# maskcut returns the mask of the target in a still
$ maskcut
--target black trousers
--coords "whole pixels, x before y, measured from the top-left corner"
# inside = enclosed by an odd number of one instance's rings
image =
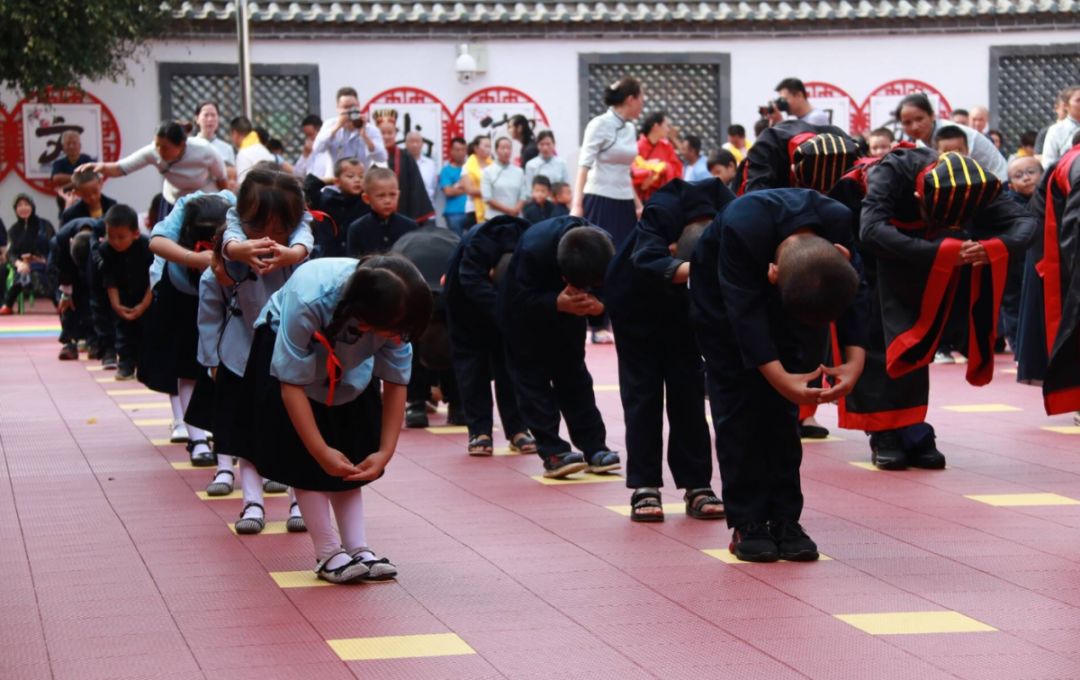
[[[453,362],[460,396],[470,436],[491,435],[493,428],[493,405],[491,384],[494,379],[495,398],[505,434],[508,438],[526,429],[518,404],[516,389],[510,375],[500,334],[484,334],[480,342],[474,344],[459,338],[453,339]]]
[[[120,368],[133,370],[137,367],[138,362],[143,330],[141,317],[133,321],[127,321],[115,316],[114,329],[115,350]]]
[[[585,363],[585,326],[583,322],[562,325],[554,332],[544,333],[543,329],[527,327],[506,337],[512,378],[518,391],[518,401],[525,424],[537,440],[538,453],[541,457],[571,451],[570,444],[559,436],[560,414],[565,418],[570,438],[574,445],[588,456],[606,449],[606,429],[596,405],[592,379]]]
[[[88,267],[88,278],[90,289],[90,314],[96,338],[96,345],[103,355],[117,352],[117,325],[121,320],[115,315],[110,302],[99,267],[93,265]]]
[[[417,353],[413,352],[412,367],[410,381],[407,387],[407,399],[408,403],[419,402],[427,402],[431,397],[431,387],[438,385],[441,389],[444,399],[449,403],[458,403],[458,397],[457,384],[453,370],[434,371],[426,367],[419,361]]]
[[[97,337],[92,322],[90,295],[86,285],[76,282],[72,287],[71,298],[75,308],[64,311],[60,316],[61,326],[61,341],[65,344],[86,340],[88,345],[96,346]]]
[[[662,487],[663,429],[665,398],[669,427],[667,459],[677,489],[710,487],[712,473],[711,444],[704,408],[704,365],[691,331],[673,324],[659,327],[623,322],[613,318],[618,364],[620,394],[625,416],[627,467],[627,488]]]
[[[749,522],[762,522],[782,519],[799,520],[803,506],[800,475],[802,448],[798,433],[798,407],[784,398],[766,381],[757,368],[747,369],[742,366],[737,348],[717,351],[715,347],[703,347],[706,363],[707,383],[728,525],[733,528]]]

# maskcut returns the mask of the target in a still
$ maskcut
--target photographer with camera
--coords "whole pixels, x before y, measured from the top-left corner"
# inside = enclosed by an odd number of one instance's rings
[[[830,125],[832,122],[827,112],[815,109],[808,103],[806,87],[800,79],[791,77],[783,79],[775,89],[779,96],[774,102],[770,102],[768,106],[776,109],[776,113],[769,111],[770,119],[779,112],[787,113],[792,117],[813,125]],[[772,121],[771,125],[775,125],[777,121]],[[759,112],[763,109],[769,107],[762,107]]]
[[[356,89],[349,87],[341,87],[336,94],[337,115],[324,123],[313,141],[312,155],[316,156],[324,151],[329,151],[332,165],[342,158],[357,158],[365,168],[376,162],[387,163],[387,151],[378,129],[361,111]]]

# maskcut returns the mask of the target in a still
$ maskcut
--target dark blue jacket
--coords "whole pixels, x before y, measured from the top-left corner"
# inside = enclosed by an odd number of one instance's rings
[[[87,204],[80,199],[80,200],[64,211],[61,216],[60,221],[61,226],[75,219],[82,218],[91,218],[90,210]],[[117,201],[107,196],[101,195],[102,218],[112,206],[116,205]]]
[[[393,213],[384,222],[373,213],[369,213],[349,224],[347,235],[347,256],[357,258],[367,255],[387,253],[401,236],[420,227],[416,222],[399,213]]]
[[[446,299],[452,337],[467,340],[479,333],[490,333],[496,329],[496,311],[497,287],[490,274],[505,254],[514,252],[522,235],[530,225],[527,221],[503,214],[474,227],[465,233],[448,264],[444,291]]]
[[[687,223],[706,218],[713,218],[735,199],[734,195],[720,180],[713,178],[690,184],[680,179],[672,180],[656,191],[646,204],[639,222],[618,251],[609,268],[604,290],[605,305],[610,316],[616,321],[654,322],[661,317],[666,322],[679,318],[685,326],[688,310],[688,296],[686,285],[673,285],[671,280],[676,270],[684,261],[670,254],[669,245],[678,241]]]
[[[778,289],[767,280],[768,265],[775,261],[775,252],[782,241],[800,229],[809,229],[831,242],[845,246],[851,253],[851,263],[859,273],[861,282],[855,302],[836,323],[840,346],[867,346],[869,295],[850,225],[852,217],[849,210],[841,204],[811,189],[774,189],[752,192],[734,200],[703,234],[692,259],[690,285],[691,321],[702,347],[710,345],[719,353],[728,353],[735,347],[744,369],[752,369],[775,360],[792,358],[800,349],[794,330],[797,324],[782,308]]]
[[[59,285],[88,285],[89,275],[90,258],[81,266],[77,264],[71,255],[70,249],[71,239],[80,232],[88,228],[92,230],[93,236],[91,243],[95,244],[105,237],[105,224],[103,219],[83,218],[77,218],[65,224],[57,233],[50,243],[49,268],[55,274]]]

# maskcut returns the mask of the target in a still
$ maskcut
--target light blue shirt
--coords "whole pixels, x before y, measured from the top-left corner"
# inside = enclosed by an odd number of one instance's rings
[[[691,182],[704,180],[712,178],[707,167],[707,161],[704,156],[699,156],[698,160],[691,165],[687,165],[684,170],[684,181]]]
[[[167,217],[155,225],[151,233],[151,240],[156,237],[164,237],[178,244],[180,238],[184,217],[185,207],[188,201],[199,196],[210,195],[219,197],[227,201],[231,205],[236,206],[236,197],[230,191],[224,190],[216,193],[210,194],[199,191],[180,197]],[[170,281],[178,291],[186,295],[197,296],[198,292],[188,277],[188,268],[176,262],[168,262],[159,256],[155,256],[155,262],[151,269],[151,284],[155,286],[161,275],[155,276],[155,270],[168,272]],[[230,209],[229,214],[233,213],[236,209]],[[158,264],[159,259],[162,264]]]
[[[288,242],[288,246],[303,245],[310,256],[314,248],[314,237],[311,227],[312,217],[311,213],[305,210],[300,221],[291,233]],[[232,241],[247,241],[247,236],[243,229],[235,207],[228,210],[226,217],[226,229],[222,239],[224,256],[224,245]],[[226,254],[225,259],[230,260]],[[232,204],[235,206],[235,199]]]
[[[298,267],[286,284],[271,297],[256,321],[255,328],[267,322],[277,335],[269,373],[283,383],[303,386],[308,398],[327,404],[329,383],[327,365],[328,351],[314,337],[315,332],[324,332],[331,322],[347,281],[357,268],[357,260],[350,258],[323,258],[309,261]],[[357,322],[351,321],[335,338],[328,338],[341,365],[341,381],[336,385],[333,405],[340,405],[356,399],[370,383],[373,375],[388,382],[405,385],[411,377],[412,345],[384,338],[373,332],[362,333],[350,328]]]
[[[388,153],[378,128],[370,121],[366,124],[365,129],[374,147],[369,153],[367,142],[362,139],[357,129],[349,122],[335,131],[331,132],[337,120],[337,115],[326,120],[313,141],[312,156],[325,152],[329,153],[331,167],[342,158],[357,158],[365,168],[374,163],[387,163]]]

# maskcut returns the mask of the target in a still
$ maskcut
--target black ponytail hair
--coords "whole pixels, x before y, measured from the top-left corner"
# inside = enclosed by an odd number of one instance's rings
[[[523,114],[516,114],[510,118],[510,124],[512,128],[517,130],[520,137],[518,140],[522,147],[527,146],[535,140],[533,129],[528,119]]]
[[[359,320],[375,329],[397,331],[405,342],[422,335],[431,317],[432,305],[432,294],[421,273],[409,260],[397,255],[373,255],[363,259],[348,280],[325,333],[332,342],[350,320]]]
[[[156,133],[156,137],[165,139],[175,146],[179,146],[186,142],[187,137],[192,128],[191,124],[186,121],[168,120],[162,122],[157,129]]]
[[[230,205],[224,198],[211,194],[203,194],[188,200],[183,207],[184,212],[178,244],[187,249],[199,252],[206,249],[212,249],[215,235],[226,222],[226,215]],[[188,268],[187,272],[190,282],[197,288],[202,271]]]
[[[640,96],[642,92],[642,87],[639,80],[630,76],[624,76],[604,90],[604,94],[603,103],[607,106],[618,106],[625,102],[630,96]]]

